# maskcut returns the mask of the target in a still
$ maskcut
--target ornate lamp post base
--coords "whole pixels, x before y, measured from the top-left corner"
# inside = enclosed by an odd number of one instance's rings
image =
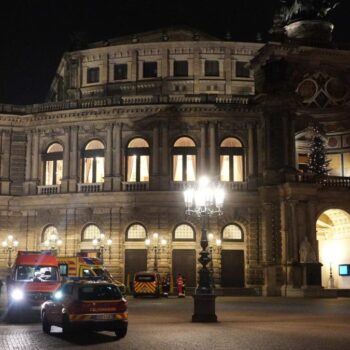
[[[217,322],[217,317],[215,311],[215,300],[216,296],[213,294],[196,294],[193,296],[194,300],[194,313],[192,316],[192,322],[196,322],[209,323]]]

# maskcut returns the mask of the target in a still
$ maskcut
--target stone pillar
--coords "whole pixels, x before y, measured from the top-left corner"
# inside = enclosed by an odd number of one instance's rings
[[[167,123],[163,123],[161,127],[162,147],[162,156],[161,169],[161,173],[160,186],[162,190],[168,190],[169,188],[170,175],[169,172],[169,140],[168,129],[168,125]]]
[[[214,177],[217,175],[217,171],[216,152],[216,126],[214,122],[210,122],[212,123],[209,123],[209,139],[210,143],[209,147],[210,165],[210,174],[213,178]]]
[[[24,193],[26,195],[30,194],[30,188],[31,174],[32,158],[31,160],[32,146],[32,132],[28,132],[26,135],[27,139],[26,146],[26,165],[25,174]]]
[[[225,85],[225,94],[227,95],[231,95],[232,93],[232,65],[231,50],[230,48],[226,48],[225,51],[224,65]]]
[[[132,53],[131,74],[131,80],[133,81],[137,81],[138,79],[138,52],[137,50],[133,50]]]
[[[250,123],[248,126],[248,176],[251,177],[255,176],[256,174],[255,164],[255,160],[256,154],[255,156],[254,139],[254,126]]]
[[[119,123],[114,125],[113,130],[113,160],[114,158],[113,167],[113,190],[116,191],[121,191],[122,187],[121,188],[122,182],[122,124]]]
[[[314,201],[309,201],[308,204],[308,220],[309,218],[308,225],[308,238],[310,243],[312,247],[316,253],[317,260],[319,261],[318,243],[317,238],[316,223],[317,219],[316,215],[316,202]]]
[[[207,147],[206,132],[206,127],[207,129],[206,122],[205,124],[204,122],[200,124],[201,131],[200,138],[201,143],[200,152],[200,175],[204,175],[206,172],[207,167],[206,160],[206,151]]]
[[[80,156],[80,153],[78,147],[78,133],[79,129],[78,126],[73,126],[72,128],[71,126],[70,139],[70,164],[69,185],[69,192],[77,192],[78,174]]]
[[[150,180],[151,184],[151,189],[154,190],[158,189],[159,183],[159,127],[160,126],[156,125],[153,128],[153,134],[152,155],[152,160],[151,165],[152,163],[152,176]]]
[[[0,191],[1,194],[6,195],[10,194],[10,164],[11,142],[11,131],[3,130],[1,133],[1,156],[0,167],[1,165],[0,172],[0,182],[1,186]]]
[[[31,164],[31,178],[29,186],[29,193],[27,194],[36,194],[37,192],[37,187],[39,179],[39,156],[40,158],[39,151],[39,141],[40,143],[39,131],[34,131],[32,137],[32,143]]]
[[[106,129],[106,139],[105,160],[105,166],[104,187],[104,191],[112,191],[112,184],[113,170],[112,172],[113,164],[113,149],[112,151],[113,145],[113,125],[108,125]]]
[[[194,94],[199,94],[200,92],[200,80],[202,73],[202,66],[200,56],[200,48],[199,48],[195,46],[194,48],[193,57],[193,69],[194,81],[194,85],[193,90]]]
[[[69,169],[70,163],[69,165],[70,149],[70,128],[64,128],[65,133],[64,136],[63,160],[63,177],[61,183],[61,192],[64,193],[68,192],[69,184]]]

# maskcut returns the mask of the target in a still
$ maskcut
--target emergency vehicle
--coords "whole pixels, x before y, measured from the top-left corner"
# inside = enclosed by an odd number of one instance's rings
[[[101,260],[97,258],[88,257],[80,256],[74,256],[70,257],[58,257],[58,262],[61,278],[62,276],[63,280],[76,277],[90,279],[98,278],[116,284],[124,295],[126,291],[126,288],[124,284],[113,278],[111,274],[105,269]]]
[[[97,331],[114,331],[118,339],[126,336],[128,325],[128,306],[119,289],[115,284],[104,281],[97,281],[77,280],[67,282],[54,294],[53,299],[44,303],[41,308],[42,328],[44,333],[50,333],[52,325],[61,327],[64,334],[68,334],[75,330],[83,329]]]
[[[33,252],[19,251],[11,272],[8,289],[8,312],[10,317],[15,317],[25,308],[40,309],[41,304],[47,300],[49,300],[54,292],[59,288],[61,284],[57,258],[49,252]]]
[[[161,278],[159,274],[155,272],[138,272],[134,274],[133,289],[133,295],[135,298],[139,296],[150,296],[159,297],[161,294]]]

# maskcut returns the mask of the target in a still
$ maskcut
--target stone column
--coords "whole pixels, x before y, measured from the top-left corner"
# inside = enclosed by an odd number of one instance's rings
[[[209,139],[210,143],[209,147],[210,165],[210,174],[213,178],[214,177],[217,175],[217,171],[216,150],[216,126],[214,122],[210,122],[212,123],[209,123]]]
[[[114,161],[113,164],[113,179],[114,177],[113,186],[113,190],[116,191],[121,191],[122,187],[121,188],[122,182],[122,125],[123,124],[119,123],[114,125],[113,130],[113,157]]]
[[[112,182],[113,170],[112,172],[113,164],[113,149],[112,151],[113,145],[113,125],[108,125],[106,129],[106,139],[105,160],[105,167],[104,186],[104,190],[107,191],[112,191]]]
[[[38,177],[39,175],[39,156],[40,158],[39,151],[39,144],[40,140],[39,131],[34,131],[33,135],[32,144],[32,149],[31,160],[32,164],[31,171],[31,177],[30,194],[36,194],[37,192],[37,187],[39,179]]]
[[[133,50],[132,53],[131,74],[131,80],[133,81],[137,81],[138,79],[138,52],[137,50]]]
[[[1,185],[0,192],[1,194],[6,195],[10,194],[10,164],[11,142],[11,131],[3,130],[1,133],[1,159],[0,163],[1,167],[0,172],[0,181]]]
[[[308,225],[309,225],[308,232],[308,238],[310,243],[312,247],[316,253],[317,260],[319,259],[318,244],[317,238],[316,223],[317,219],[316,214],[316,202],[314,201],[309,201],[308,204],[308,220],[309,218]]]
[[[167,123],[163,123],[161,127],[162,145],[162,154],[161,173],[160,186],[162,190],[166,190],[169,189],[170,174],[169,173],[169,140],[168,129],[168,125]]]
[[[32,161],[31,157],[32,149],[32,133],[31,131],[26,134],[27,139],[26,146],[26,162],[25,177],[24,190],[24,194],[28,195],[30,192],[31,171]]]
[[[230,48],[226,48],[225,51],[224,65],[225,85],[225,94],[229,95],[232,94],[232,65],[231,50]]]
[[[299,235],[297,218],[296,209],[298,201],[294,200],[290,200],[289,202],[290,206],[291,220],[291,224],[292,234],[290,235],[291,247],[292,251],[291,258],[294,262],[299,262],[299,252],[300,242]]]
[[[77,192],[78,174],[80,155],[78,147],[78,133],[79,129],[78,126],[73,126],[72,128],[71,126],[70,139],[70,164],[69,185],[69,192]]]
[[[151,189],[155,191],[158,187],[159,183],[159,128],[158,124],[153,127],[153,137],[151,165],[152,163],[152,176],[150,180],[151,184]]]
[[[63,160],[63,177],[61,183],[61,192],[64,193],[68,192],[69,182],[69,170],[70,144],[70,129],[69,127],[64,129],[65,132],[64,137]]]
[[[194,94],[199,94],[200,92],[200,78],[202,74],[202,71],[200,55],[200,48],[199,48],[195,46],[194,48],[193,57],[193,69],[194,81],[194,85],[193,90]]]
[[[204,175],[206,172],[207,167],[206,160],[206,151],[207,147],[206,132],[206,127],[207,129],[206,122],[205,124],[204,122],[200,124],[201,131],[200,138],[201,143],[200,152],[200,175]]]
[[[256,155],[255,156],[254,139],[254,127],[252,123],[248,124],[248,176],[251,177],[256,175],[255,163],[255,159]]]

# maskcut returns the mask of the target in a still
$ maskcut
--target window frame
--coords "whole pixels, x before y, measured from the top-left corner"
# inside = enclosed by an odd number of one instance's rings
[[[142,66],[143,70],[142,73],[143,73],[142,77],[145,79],[157,78],[158,76],[158,62],[156,61],[144,61]],[[152,66],[150,65],[155,65],[155,70],[152,69],[152,73],[150,72],[149,71],[146,76],[146,72],[147,70],[146,68],[147,65]],[[149,67],[148,69],[150,69]],[[156,75],[153,75],[154,74]]]
[[[221,240],[224,242],[233,242],[242,243],[246,240],[245,239],[244,231],[241,225],[235,222],[231,223],[229,223],[224,226],[223,227],[221,231]],[[229,226],[235,226],[239,228],[241,232],[242,238],[240,239],[225,239],[224,236],[224,230]]]
[[[95,223],[91,223],[93,222],[86,224],[83,228],[81,232],[81,242],[92,242],[95,238],[97,239],[100,237],[96,237],[91,239],[85,239],[84,237],[84,233],[89,226],[96,226],[99,230],[100,236],[103,231],[101,230],[100,226]],[[94,251],[97,249],[93,249],[90,251]]]
[[[141,137],[133,137],[127,144],[126,151],[125,178],[128,182],[136,183],[139,182],[145,183],[149,183],[150,179],[151,160],[150,151],[150,146],[146,147],[129,147],[129,145],[133,140],[137,139],[141,139],[144,140],[149,146],[149,143],[145,138]],[[136,156],[136,181],[128,181],[128,160],[129,156]],[[149,158],[148,170],[149,176],[149,180],[147,181],[140,181],[141,169],[141,156],[148,156]]]
[[[172,240],[175,242],[196,242],[196,231],[193,225],[187,222],[184,222],[177,224],[174,228],[172,232]],[[182,226],[183,225],[189,226],[192,230],[193,234],[193,238],[191,239],[182,239],[176,238],[176,231],[178,227]]]
[[[188,60],[174,60],[173,65],[173,76],[176,77],[188,77],[189,75],[189,67]],[[186,73],[185,74],[177,73],[177,68],[180,68],[175,66],[179,64],[183,64],[186,63],[186,70],[185,68]],[[180,70],[181,72],[181,69]]]
[[[235,77],[238,78],[248,79],[251,78],[251,70],[248,68],[247,67],[248,76],[242,75],[238,75],[238,65],[241,65],[242,63],[242,66],[247,64],[250,62],[246,61],[242,61],[239,60],[235,61]],[[240,67],[240,69],[244,69],[244,67]]]
[[[195,179],[197,179],[198,168],[197,161],[198,154],[197,149],[197,145],[196,143],[191,137],[187,136],[181,136],[177,138],[176,139],[173,143],[171,154],[172,156],[172,181],[175,182],[186,182],[190,180],[187,180],[187,156],[190,155],[194,155],[196,160],[195,171]],[[177,155],[182,155],[182,180],[178,181],[174,179],[174,156],[179,156]],[[182,138],[188,138],[192,140],[195,145],[196,146],[190,147],[175,147],[175,143]]]
[[[90,183],[84,181],[85,177],[85,158],[93,158],[92,165],[92,180],[91,184],[96,183],[97,171],[97,159],[95,158],[103,157],[104,159],[104,164],[105,162],[105,146],[103,142],[101,140],[97,139],[93,139],[93,140],[88,141],[81,152],[82,166],[82,176],[81,178],[83,183]],[[102,149],[98,149],[86,150],[87,145],[94,141],[98,141],[102,143],[104,148]],[[105,176],[105,169],[102,170],[104,174],[103,179]]]
[[[52,161],[53,161],[53,172],[52,185],[57,185],[57,161],[61,160],[62,162],[63,163],[63,155],[64,151],[60,152],[52,152],[48,153],[48,149],[54,144],[58,144],[64,149],[63,145],[59,142],[53,142],[47,147],[45,152],[42,156],[43,166],[43,182],[45,186],[51,186],[46,184],[46,178],[47,162]],[[62,176],[61,181],[63,177],[63,164],[62,165]]]
[[[115,63],[113,69],[113,77],[114,81],[118,81],[127,80],[128,78],[128,64],[126,63]],[[117,69],[118,65],[120,67],[125,67],[125,72],[123,70],[123,73],[125,73],[125,77],[124,76],[120,78],[117,77]]]
[[[242,142],[239,138],[232,136],[228,136],[221,140],[219,148],[219,157],[225,156],[229,156],[229,181],[225,181],[221,180],[221,159],[219,158],[220,176],[220,181],[225,182],[244,182],[246,177],[245,176],[245,156],[244,147]],[[242,156],[242,181],[234,181],[234,156]],[[241,147],[222,147],[221,145],[226,139],[230,139],[231,138],[238,140],[242,145]]]
[[[125,241],[132,242],[144,242],[147,238],[148,234],[146,226],[139,222],[134,222],[130,224],[129,224],[126,229],[125,232]],[[128,233],[131,227],[135,225],[138,225],[144,228],[145,232],[145,238],[139,238],[133,239],[135,238],[129,238],[129,237]]]
[[[100,82],[100,67],[87,67],[86,74],[86,83],[89,84],[95,84]],[[95,79],[92,79],[93,78]]]
[[[208,60],[206,59],[204,63],[204,75],[207,77],[220,77],[220,61],[218,60]],[[215,69],[215,72],[212,72],[213,69],[208,69],[210,68],[214,68],[212,67],[214,66],[210,67],[210,65],[215,65],[213,64],[217,65],[217,72]]]
[[[58,231],[57,227],[53,224],[47,224],[43,229],[41,235],[41,243],[44,243],[45,242],[47,238],[44,237],[45,233],[49,227],[54,227],[54,228],[56,232],[55,234],[58,236]]]

